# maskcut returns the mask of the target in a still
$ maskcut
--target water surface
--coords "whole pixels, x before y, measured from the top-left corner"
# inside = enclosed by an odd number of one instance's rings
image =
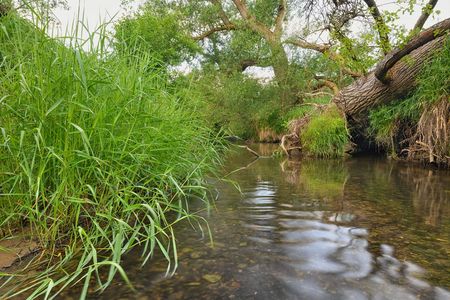
[[[100,295],[91,295],[90,299],[450,299],[450,172],[426,169],[420,166],[390,161],[382,158],[355,158],[344,160],[315,160],[289,161],[282,158],[261,158],[257,160],[245,150],[239,149],[227,157],[223,173],[240,185],[242,194],[231,184],[221,181],[212,183],[218,195],[215,207],[202,213],[209,223],[214,239],[214,247],[208,238],[185,224],[178,228],[179,266],[173,277],[167,278],[165,274],[166,261],[159,255],[141,268],[140,251],[134,251],[125,257],[124,266],[136,289],[135,293],[119,280]],[[270,154],[271,149],[263,145],[253,145],[261,153]],[[192,209],[203,207],[194,203]]]

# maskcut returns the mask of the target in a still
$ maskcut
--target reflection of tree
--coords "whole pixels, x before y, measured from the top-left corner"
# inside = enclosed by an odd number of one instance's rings
[[[351,226],[367,228],[369,232],[368,240],[370,251],[378,256],[382,244],[392,245],[395,250],[395,256],[401,260],[416,262],[428,270],[427,278],[440,285],[449,286],[443,274],[450,272],[450,262],[448,258],[450,254],[450,242],[448,238],[450,234],[450,174],[439,170],[429,170],[420,166],[403,164],[374,158],[358,158],[345,161],[314,160],[286,161],[281,164],[283,180],[291,185],[293,191],[304,193],[309,201],[317,199],[326,205],[323,216],[323,221],[345,223]]]
[[[344,206],[344,195],[345,187],[349,174],[344,161],[340,160],[290,160],[286,159],[280,165],[285,181],[293,185],[296,190],[308,193],[311,197],[324,202],[330,207],[324,213],[324,217],[329,220],[338,221],[351,218],[351,216],[343,214]]]
[[[298,183],[300,172],[300,161],[286,159],[280,163],[280,165],[284,179],[290,184],[294,185]]]
[[[416,213],[424,216],[424,220],[427,225],[438,226],[441,224],[443,215],[445,215],[445,208],[448,211],[450,199],[450,181],[444,181],[442,177],[443,177],[441,172],[434,170],[428,170],[410,167],[405,169],[405,175],[408,181],[412,182],[414,186],[414,189],[412,193],[412,200]]]
[[[283,161],[280,165],[283,172],[284,179],[291,184],[295,184],[297,187],[322,200],[330,200],[341,199],[348,174],[347,168],[342,160],[305,160],[300,161],[290,160]]]

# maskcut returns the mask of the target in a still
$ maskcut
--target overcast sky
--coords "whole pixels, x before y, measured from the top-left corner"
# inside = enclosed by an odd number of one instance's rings
[[[76,18],[79,5],[84,12],[84,16],[91,30],[92,30],[98,25],[100,20],[110,19],[116,15],[116,19],[125,13],[121,6],[121,0],[68,0],[70,10],[58,9],[56,13],[57,16],[60,21],[60,29],[65,30],[66,26],[70,26]],[[425,26],[426,27],[438,20],[450,17],[450,0],[440,0],[437,5],[436,9],[441,11],[441,15],[437,17],[437,20],[428,20]],[[420,13],[420,9],[416,9],[416,13],[412,16],[406,15],[401,18],[400,22],[410,28],[413,26],[415,21]],[[393,3],[393,0],[378,0],[377,2],[381,9],[392,9],[393,5],[387,3]],[[144,0],[135,0],[134,4],[135,7],[144,2]]]
[[[59,22],[58,27],[61,32],[65,34],[66,28],[71,28],[73,22],[80,18],[84,18],[83,23],[87,24],[90,30],[91,31],[98,27],[100,23],[106,21],[117,20],[127,12],[121,7],[121,0],[68,0],[69,10],[60,8],[55,11],[56,16]],[[136,0],[134,6],[135,7],[144,2],[143,0]],[[79,10],[81,16],[79,16]]]

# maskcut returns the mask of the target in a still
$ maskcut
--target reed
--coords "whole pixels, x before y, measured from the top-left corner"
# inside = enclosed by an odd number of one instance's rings
[[[117,272],[131,285],[121,264],[121,257],[132,248],[138,245],[143,249],[144,264],[158,248],[168,260],[168,272],[176,267],[177,256],[174,224],[185,219],[193,226],[203,221],[188,211],[188,201],[193,197],[205,198],[207,191],[203,177],[219,159],[219,151],[223,146],[220,139],[211,132],[197,110],[201,103],[168,87],[166,77],[154,66],[159,64],[149,55],[141,54],[139,59],[134,59],[132,50],[122,49],[120,56],[107,48],[108,36],[104,25],[84,40],[77,37],[83,24],[75,23],[70,39],[60,40],[49,37],[42,28],[12,13],[0,19],[0,223],[5,239],[17,234],[25,229],[30,231],[41,247],[43,255],[31,262],[27,269],[44,268],[44,272],[29,276],[3,274],[2,294],[6,299],[25,292],[31,299],[42,298],[53,299],[65,288],[81,282],[84,286],[80,298],[84,299],[92,282],[96,282],[95,288],[100,291],[109,285]],[[108,275],[104,280],[99,274],[105,268]]]

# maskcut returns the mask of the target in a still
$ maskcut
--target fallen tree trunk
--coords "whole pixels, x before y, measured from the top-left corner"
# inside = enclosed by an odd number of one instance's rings
[[[408,43],[402,47],[391,52],[378,64],[374,71],[365,76],[360,78],[349,86],[341,90],[333,99],[337,106],[346,116],[352,140],[357,145],[360,150],[367,150],[372,149],[376,146],[371,140],[367,132],[369,111],[376,107],[404,97],[415,87],[417,76],[425,63],[432,57],[436,50],[441,49],[449,35],[450,25],[450,18],[440,22],[419,34]]]

